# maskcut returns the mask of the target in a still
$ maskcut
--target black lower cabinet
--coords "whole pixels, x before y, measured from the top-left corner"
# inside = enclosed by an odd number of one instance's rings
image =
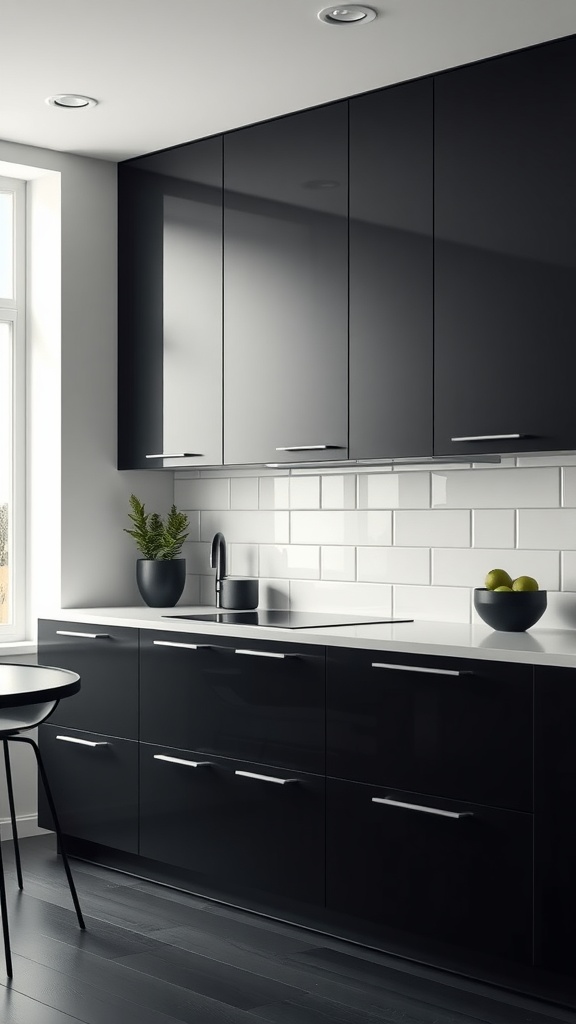
[[[131,853],[138,853],[138,745],[136,741],[125,740],[94,733],[82,732],[44,724],[39,729],[39,744],[54,798],[63,834]],[[38,803],[38,824],[43,828],[53,829],[52,819],[42,787],[39,782]]]
[[[396,929],[404,941],[414,939],[436,942],[528,964],[532,963],[532,855],[533,827],[531,815],[365,785],[327,779],[327,908],[378,924],[389,932]],[[402,803],[417,805],[420,809],[401,807]]]
[[[200,884],[233,890],[261,891],[307,903],[323,905],[324,898],[324,778],[269,766],[210,756],[200,753],[142,743],[140,747],[140,855],[198,874]]]
[[[573,669],[537,667],[535,671],[535,948],[536,965],[552,971],[561,971],[576,979],[576,674]]]

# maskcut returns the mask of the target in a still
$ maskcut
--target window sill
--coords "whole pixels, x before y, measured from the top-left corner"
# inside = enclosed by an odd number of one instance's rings
[[[0,642],[0,657],[8,657],[12,655],[27,654],[33,654],[37,652],[37,641],[32,641],[23,640],[19,641]]]

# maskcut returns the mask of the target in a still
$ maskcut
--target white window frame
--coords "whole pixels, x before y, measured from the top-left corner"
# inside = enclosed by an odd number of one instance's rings
[[[0,654],[2,645],[25,639],[27,630],[27,602],[26,598],[27,582],[27,519],[26,496],[27,467],[26,414],[26,181],[0,176],[0,192],[11,191],[14,196],[14,298],[0,297],[0,321],[12,323],[12,437],[11,452],[12,460],[9,532],[9,597],[11,612],[11,623],[0,624]]]

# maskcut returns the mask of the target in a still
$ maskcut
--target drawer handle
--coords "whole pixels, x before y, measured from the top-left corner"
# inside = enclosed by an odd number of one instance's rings
[[[84,739],[61,735],[57,735],[55,740],[86,746],[92,748],[100,747],[109,745],[106,741],[89,741]]]
[[[321,450],[336,449],[340,450],[344,446],[329,444],[311,444],[313,445],[286,446],[276,447],[275,451],[284,452],[291,452],[308,451]]]
[[[454,819],[473,817],[473,812],[454,812],[422,805],[418,805],[395,800],[390,798],[381,798],[373,797],[371,799],[373,803],[387,805],[416,811]]]
[[[181,642],[177,642],[163,641],[154,640],[153,644],[158,646],[162,646],[195,650],[208,648],[212,645],[204,644],[190,644]]]
[[[186,458],[203,457],[203,453],[199,453],[186,452],[182,453],[162,453],[148,454],[144,457],[148,459],[165,458]]]
[[[261,781],[284,785],[289,783],[293,783],[299,781],[296,779],[284,779],[276,777],[239,770],[235,770],[235,775]]]
[[[508,434],[479,435],[471,436],[450,437],[452,442],[459,442],[476,441],[488,440],[519,439],[524,438],[528,435],[517,433],[512,433]]]
[[[110,635],[106,633],[92,633],[62,630],[56,630],[57,635],[85,638],[96,639],[110,639]]]
[[[249,649],[235,649],[235,654],[240,655],[245,655],[263,657],[280,659],[284,659],[288,656],[282,653],[258,651]]]
[[[197,762],[165,755],[153,755],[154,759],[171,763],[178,764],[195,768],[210,766],[212,762]]]
[[[474,674],[469,671],[454,670],[435,668],[386,663],[372,663],[371,667],[378,669],[387,669],[440,675],[456,677],[460,677]]]

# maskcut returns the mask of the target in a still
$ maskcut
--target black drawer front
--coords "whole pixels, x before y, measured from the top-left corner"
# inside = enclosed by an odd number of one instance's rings
[[[75,729],[86,729],[116,736],[137,739],[138,731],[138,633],[136,629],[104,626],[97,624],[40,620],[38,630],[38,663],[69,669],[78,673],[81,678],[81,691],[72,698],[61,702],[51,717],[51,723]]]
[[[143,856],[184,868],[204,876],[205,882],[223,888],[256,889],[315,904],[324,904],[324,778],[291,773],[278,768],[214,757],[207,758],[204,753],[140,744],[140,805],[141,817],[140,852]],[[237,775],[238,771],[268,776],[267,780]],[[186,764],[167,761],[166,757],[182,759]]]
[[[80,732],[44,724],[39,729],[39,743],[63,833],[131,853],[138,853],[138,746],[137,742],[86,732]],[[40,781],[38,822],[41,827],[52,828],[52,820]]]
[[[327,784],[327,908],[370,920],[401,933],[403,939],[416,936],[531,964],[532,953],[532,816],[409,793],[328,779]],[[449,812],[449,816],[397,806],[403,802]],[[395,800],[396,804],[374,803],[374,799]]]
[[[530,811],[533,805],[532,760],[533,698],[532,667],[522,665],[393,654],[377,651],[327,653],[327,772],[330,776],[477,802],[485,805]]]
[[[264,644],[241,639],[223,645],[219,638],[176,633],[142,632],[140,662],[140,737],[144,741],[277,765],[313,773],[324,773],[324,649],[287,644]]]

